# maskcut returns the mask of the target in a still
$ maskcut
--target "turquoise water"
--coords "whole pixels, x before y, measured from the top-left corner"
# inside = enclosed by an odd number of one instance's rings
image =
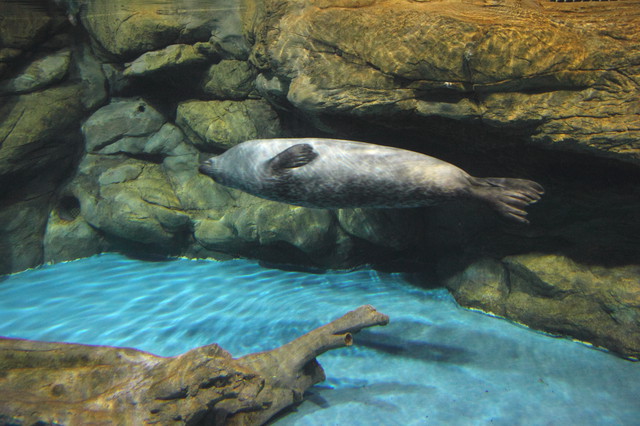
[[[313,274],[266,269],[250,261],[219,262],[184,260],[149,262],[128,259],[120,255],[108,254],[16,274],[0,280],[0,335],[41,340],[129,346],[167,356],[183,353],[191,348],[216,342],[236,356],[276,347],[363,304],[371,304],[392,318],[388,326],[368,329],[355,336],[356,346],[328,352],[319,358],[329,379],[310,390],[307,400],[294,411],[274,422],[278,425],[415,425],[444,424],[477,425],[491,424],[508,425],[638,425],[640,421],[640,365],[568,340],[549,337],[495,318],[460,308],[445,290],[423,290],[405,282],[400,274],[385,274],[370,270]]]

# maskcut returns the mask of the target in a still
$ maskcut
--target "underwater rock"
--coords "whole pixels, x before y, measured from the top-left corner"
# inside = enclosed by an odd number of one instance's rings
[[[85,139],[87,152],[102,153],[113,153],[121,151],[127,152],[130,150],[135,153],[140,152],[147,140],[148,136],[158,131],[165,122],[165,118],[145,101],[141,99],[115,99],[108,105],[103,107],[97,111],[83,124],[82,129]]]
[[[42,242],[48,210],[47,196],[41,196],[29,199],[16,201],[3,199],[0,208],[0,273],[4,274],[28,269],[42,264],[43,260]],[[45,190],[53,191],[52,185],[46,186],[42,185]],[[32,197],[33,193],[28,195]]]
[[[447,285],[461,304],[520,322],[530,327],[558,335],[566,336],[609,349],[626,357],[640,359],[640,267],[635,265],[614,267],[583,265],[562,256],[537,254],[507,256],[500,261],[485,259],[476,262],[457,275],[447,280]]]
[[[257,74],[248,62],[244,61],[230,60],[224,60],[216,64],[211,66],[207,72],[203,86],[203,91],[214,99],[220,99],[237,100],[246,99],[254,91],[254,82]]]
[[[42,91],[3,98],[0,106],[0,202],[0,273],[10,273],[34,267],[43,262],[43,240],[47,219],[59,185],[69,176],[82,148],[82,141],[77,128],[84,111],[81,99],[83,86],[77,84],[52,87]]]
[[[232,254],[234,250],[238,252],[242,250],[243,246],[242,242],[237,237],[236,230],[222,221],[205,218],[195,222],[194,236],[195,240],[201,245],[208,250],[217,251],[225,251]]]
[[[321,264],[324,258],[330,258],[332,251],[341,245],[336,236],[336,225],[335,214],[329,210],[308,209],[264,200],[214,184],[218,191],[227,191],[233,195],[233,202],[225,206],[223,215],[203,217],[196,222],[194,235],[195,241],[207,250],[224,252],[236,255],[256,255],[261,252],[261,257],[275,262],[292,264],[297,262]],[[333,258],[333,262],[339,263],[347,260]],[[202,184],[211,187],[211,182]]]
[[[265,2],[254,0],[245,17],[248,37],[254,41],[251,58],[256,66],[289,83],[287,97],[294,106],[330,129],[334,126],[330,117],[351,117],[373,122],[384,121],[391,127],[405,124],[451,140],[465,136],[454,133],[457,126],[479,127],[490,134],[475,133],[473,143],[496,144],[494,132],[507,132],[515,140],[566,151],[576,150],[598,156],[615,158],[640,164],[640,100],[638,96],[640,76],[640,34],[637,30],[640,14],[637,1],[605,4],[601,2],[569,7],[564,3],[506,0],[498,3],[479,0],[423,2],[404,0],[384,0],[360,2],[328,1],[295,2],[284,0]],[[397,117],[405,120],[395,125],[392,119]]]
[[[93,54],[90,48],[87,44],[83,44],[74,51],[74,58],[76,62],[78,70],[78,74],[77,78],[81,80],[83,85],[83,91],[82,102],[87,111],[93,111],[100,106],[106,104],[108,99],[106,76],[102,70],[102,65]]]
[[[207,7],[197,7],[189,0],[180,0],[167,3],[159,3],[140,1],[116,0],[93,0],[85,3],[80,13],[80,21],[95,41],[96,46],[115,58],[126,61],[130,61],[146,52],[159,50],[173,44],[190,44],[207,41],[214,34],[220,34],[219,44],[232,43],[236,49],[237,39],[242,40],[242,30],[239,17],[240,8],[237,0],[223,0]]]
[[[84,108],[81,102],[82,88],[80,84],[53,87],[43,91],[3,98],[0,108],[0,170],[0,177],[10,173],[27,172],[32,173],[36,170],[57,163],[60,158],[73,157],[78,149],[77,145],[65,143],[66,135],[73,132],[84,112]]]
[[[341,226],[348,234],[372,243],[378,246],[391,248],[395,250],[402,250],[413,246],[418,243],[421,233],[420,225],[422,224],[419,218],[420,211],[416,209],[341,209],[337,211],[337,217]]]
[[[276,137],[282,132],[278,116],[268,103],[262,100],[227,101],[198,101],[192,100],[178,104],[176,123],[188,137],[191,143],[201,150],[209,152],[223,150],[242,142],[251,139]]]
[[[250,209],[237,209],[229,215],[225,215],[225,222],[232,226],[238,236],[245,241],[268,247],[284,243],[291,245],[317,260],[321,255],[325,254],[334,248],[334,215],[329,210],[307,209],[275,202],[262,203],[257,201],[252,197],[242,197],[255,206]]]
[[[185,141],[185,136],[179,128],[170,123],[163,123],[165,118],[144,101],[136,99],[115,101],[99,110],[87,120],[83,127],[89,152],[80,163],[77,174],[64,190],[79,201],[79,222],[60,221],[54,211],[50,219],[51,233],[49,251],[54,252],[53,243],[58,231],[77,229],[81,232],[84,221],[97,231],[92,242],[91,233],[82,232],[80,237],[86,247],[100,251],[124,244],[153,246],[156,253],[180,254],[191,232],[192,224],[196,217],[204,216],[220,217],[220,212],[231,199],[225,191],[216,191],[216,185],[209,185],[210,180],[198,173],[199,152]],[[100,242],[103,236],[107,243]]]
[[[9,67],[10,62],[14,59],[20,56],[22,50],[10,48],[5,48],[0,45],[0,78],[3,78]]]
[[[114,158],[109,161],[104,157],[88,154],[81,164],[81,172],[76,181],[71,183],[71,189],[80,201],[82,216],[91,226],[110,236],[147,245],[158,245],[170,251],[176,244],[175,239],[184,236],[188,231],[190,220],[188,215],[181,211],[180,203],[167,176],[159,165],[139,160]]]
[[[207,61],[207,56],[202,53],[193,45],[181,44],[175,44],[160,50],[148,52],[143,54],[130,63],[125,64],[124,76],[128,77],[137,76],[142,76],[156,72],[199,64]]]
[[[0,95],[17,94],[35,91],[59,82],[65,77],[68,71],[71,60],[71,52],[66,49],[36,60],[32,62],[17,76],[7,81],[0,84]]]
[[[255,88],[262,97],[277,107],[287,109],[289,104],[288,100],[285,98],[288,90],[288,84],[282,81],[277,76],[268,76],[262,73],[255,78]]]
[[[51,262],[55,263],[73,260],[90,256],[105,251],[107,246],[102,237],[95,228],[89,225],[79,214],[80,208],[78,204],[76,213],[63,204],[69,199],[76,200],[74,196],[68,197],[63,197],[56,208],[51,211],[47,223],[43,241],[43,261],[46,263]]]
[[[2,1],[0,4],[0,48],[9,48],[22,50],[26,50],[41,42],[45,41],[56,20],[56,18],[49,15],[47,8],[35,2],[20,2]]]
[[[13,77],[0,83],[3,96],[0,102],[0,218],[0,259],[0,273],[9,273],[37,266],[43,262],[43,239],[47,219],[59,186],[70,175],[82,148],[78,124],[87,111],[84,81],[76,75],[75,58],[65,29],[66,19],[49,5],[32,3],[0,2],[0,75]]]
[[[43,423],[55,419],[56,423],[107,424],[167,424],[179,422],[186,424],[263,424],[283,409],[303,400],[305,390],[325,379],[325,374],[316,357],[329,350],[353,345],[353,335],[365,328],[388,324],[389,318],[370,306],[363,306],[276,349],[236,358],[215,344],[197,348],[175,357],[161,357],[135,349],[33,341],[3,338],[0,343],[0,412],[4,423]]]

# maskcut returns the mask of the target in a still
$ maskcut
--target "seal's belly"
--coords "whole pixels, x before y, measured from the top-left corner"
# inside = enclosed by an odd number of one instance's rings
[[[285,184],[279,184],[277,198],[297,205],[316,208],[387,207],[416,207],[439,203],[442,194],[435,191],[429,191],[429,182],[419,162],[411,161],[401,163],[383,158],[362,156],[354,157],[343,155],[339,160],[325,157],[316,162],[292,171]]]

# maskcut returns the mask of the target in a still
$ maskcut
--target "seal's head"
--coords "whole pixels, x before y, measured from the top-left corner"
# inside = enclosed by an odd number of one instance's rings
[[[215,175],[215,158],[211,158],[201,163],[201,164],[199,168],[199,172],[208,176],[209,176],[215,180],[216,180]]]
[[[229,161],[223,161],[222,156],[212,157],[202,163],[199,167],[199,172],[212,178],[215,182],[220,184],[230,186],[229,177],[228,179],[229,173],[227,169]]]

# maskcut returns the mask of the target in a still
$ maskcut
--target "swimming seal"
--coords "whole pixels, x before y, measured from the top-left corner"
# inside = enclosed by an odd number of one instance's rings
[[[221,184],[267,199],[305,207],[328,209],[353,208],[391,208],[428,206],[454,199],[467,198],[481,200],[508,219],[527,224],[525,207],[539,200],[545,189],[531,180],[504,178],[476,178],[450,163],[422,154],[397,148],[344,140],[306,138],[301,139],[266,139],[246,141],[231,148],[224,153],[203,162],[198,170]]]

